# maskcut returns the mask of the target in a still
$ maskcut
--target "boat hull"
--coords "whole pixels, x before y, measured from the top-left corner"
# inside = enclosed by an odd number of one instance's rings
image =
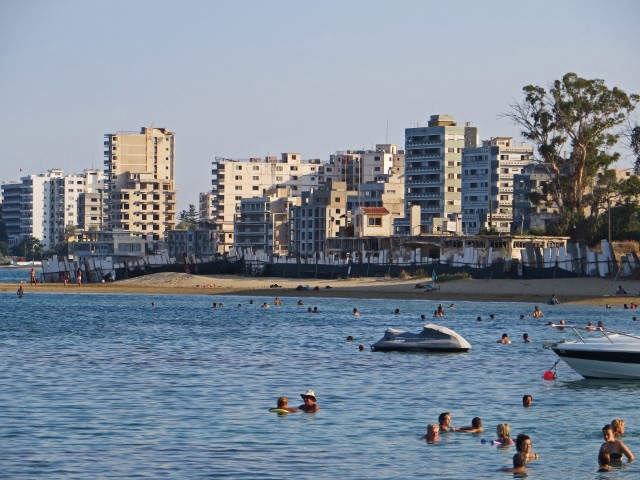
[[[586,378],[611,379],[640,379],[640,350],[631,346],[627,347],[619,345],[598,345],[576,344],[558,344],[553,350],[565,363],[582,376]]]

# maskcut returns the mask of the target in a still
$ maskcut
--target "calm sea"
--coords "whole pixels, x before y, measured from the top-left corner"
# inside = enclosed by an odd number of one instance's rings
[[[23,281],[28,283],[30,279],[30,272],[31,268],[17,267],[0,267],[0,283],[19,283]],[[35,267],[35,271],[36,271],[39,279],[42,275],[42,271],[41,267]]]
[[[640,457],[640,382],[584,380],[562,363],[557,366],[558,380],[549,382],[541,379],[557,358],[541,344],[573,335],[543,325],[551,319],[584,325],[601,319],[608,326],[632,332],[638,325],[630,319],[635,311],[584,306],[543,306],[544,320],[532,320],[530,304],[458,302],[438,323],[454,328],[474,346],[467,354],[414,354],[371,352],[369,348],[389,325],[417,332],[422,329],[421,313],[430,316],[438,304],[430,301],[416,301],[324,299],[298,306],[296,298],[284,298],[282,306],[263,309],[259,306],[274,299],[256,297],[252,306],[247,297],[35,294],[28,291],[22,300],[14,293],[0,294],[0,477],[15,479],[158,478],[334,479],[393,478],[491,479],[512,477],[497,470],[510,465],[514,448],[503,450],[480,443],[482,438],[494,438],[497,423],[509,422],[513,437],[522,432],[529,434],[541,459],[530,464],[530,476],[537,478],[639,478],[640,462],[624,466],[611,475],[596,474],[601,427],[617,416],[627,420],[626,444]],[[418,441],[442,411],[451,411],[453,426],[469,425],[473,416],[482,417],[486,434],[446,433],[437,445]],[[288,395],[292,406],[302,403],[299,394],[309,388],[315,389],[321,409],[315,414],[276,415],[268,412],[280,395]],[[525,392],[534,396],[534,407],[524,410],[520,401]],[[495,343],[505,331],[513,338],[510,346]],[[520,338],[527,331],[535,343],[525,345]],[[319,306],[320,314],[306,313],[308,306]],[[363,313],[359,318],[349,314],[355,306]],[[223,308],[212,309],[212,301],[223,302]]]

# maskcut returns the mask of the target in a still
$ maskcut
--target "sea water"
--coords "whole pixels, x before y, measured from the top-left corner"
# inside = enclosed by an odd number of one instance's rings
[[[640,457],[640,382],[584,380],[563,363],[558,364],[556,381],[543,381],[542,374],[554,365],[558,357],[542,343],[572,338],[572,332],[544,326],[549,321],[580,325],[603,320],[607,327],[637,332],[632,310],[573,305],[541,306],[546,318],[532,320],[533,303],[456,302],[443,318],[430,318],[438,304],[424,297],[416,301],[304,298],[305,306],[297,305],[297,298],[283,298],[282,306],[273,306],[274,298],[227,296],[49,294],[29,292],[20,300],[15,293],[0,294],[0,475],[11,479],[162,478],[330,479],[393,478],[494,479],[512,477],[498,470],[509,465],[516,448],[501,449],[480,442],[495,437],[496,424],[509,422],[512,434],[529,433],[540,459],[528,465],[533,478],[601,478],[596,473],[602,426],[618,416],[626,420],[626,444]],[[439,354],[372,352],[368,346],[381,338],[388,325],[418,333],[423,326],[422,313],[432,322],[453,328],[473,345],[469,353]],[[473,416],[483,418],[484,434],[445,433],[435,445],[418,440],[443,411],[452,412],[452,426],[469,425]],[[280,415],[268,412],[280,395],[288,395],[291,407],[301,404],[300,392],[315,389],[320,409],[317,413]],[[615,478],[639,478],[640,462],[618,467]],[[533,407],[522,408],[522,395],[533,394]],[[513,339],[510,345],[495,343],[505,331]],[[534,343],[524,344],[523,333],[528,332]],[[360,318],[350,315],[355,306],[362,312]],[[319,313],[306,313],[309,306],[318,307]]]

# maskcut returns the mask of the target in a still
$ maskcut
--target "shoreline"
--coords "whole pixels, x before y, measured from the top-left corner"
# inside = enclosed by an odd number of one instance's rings
[[[463,301],[521,302],[545,305],[554,293],[563,304],[578,304],[623,306],[623,304],[640,303],[640,298],[637,294],[640,287],[639,280],[621,281],[596,277],[585,277],[569,279],[520,280],[507,279],[485,280],[462,279],[437,283],[439,290],[431,291],[415,288],[418,283],[427,284],[429,279],[366,278],[327,280],[313,279],[288,279],[268,277],[219,276],[204,276],[179,273],[160,273],[113,282],[78,286],[72,283],[67,286],[60,284],[22,284],[25,296],[34,293],[78,294],[139,294],[150,295],[165,294],[188,295],[228,295],[274,297],[381,299],[418,300],[430,302]],[[0,284],[0,292],[16,292],[21,284],[17,283]],[[619,296],[614,294],[619,284],[636,295]],[[296,290],[298,286],[309,286],[304,290]]]

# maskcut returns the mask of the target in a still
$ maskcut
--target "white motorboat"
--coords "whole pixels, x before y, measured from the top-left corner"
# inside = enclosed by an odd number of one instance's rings
[[[598,331],[598,337],[589,337],[581,335],[576,329],[572,327],[579,339],[574,341],[565,341],[551,345],[551,349],[570,367],[585,378],[628,379],[640,379],[640,336],[602,329]]]
[[[446,327],[433,324],[425,324],[421,333],[412,333],[396,329],[389,327],[382,338],[370,347],[374,351],[419,351],[442,352],[466,352],[472,347],[462,336]]]

